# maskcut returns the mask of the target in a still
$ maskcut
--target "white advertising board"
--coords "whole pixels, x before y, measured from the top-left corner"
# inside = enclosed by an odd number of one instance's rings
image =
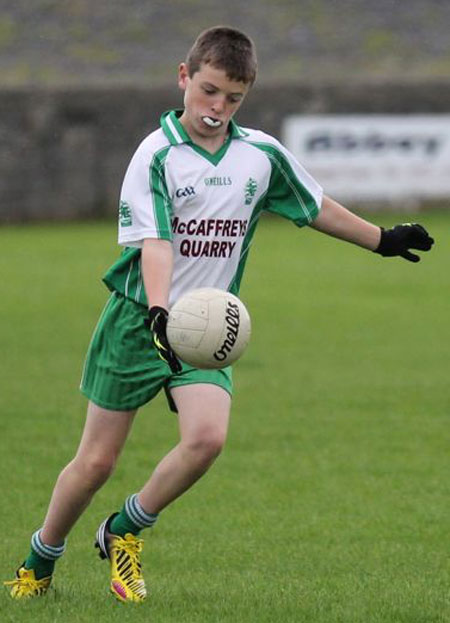
[[[330,115],[318,116],[299,115],[286,118],[282,128],[282,141],[312,176],[323,186],[326,193],[339,200],[358,200],[399,202],[403,200],[430,199],[441,200],[450,197],[450,115]]]

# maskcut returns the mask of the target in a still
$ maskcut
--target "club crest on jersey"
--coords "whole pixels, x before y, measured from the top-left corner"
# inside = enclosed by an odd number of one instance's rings
[[[132,226],[132,213],[131,208],[128,203],[124,201],[120,201],[119,206],[119,221],[121,227],[128,227]]]
[[[245,196],[245,204],[249,206],[252,202],[256,193],[257,189],[257,183],[254,179],[250,177],[247,182],[244,190]]]

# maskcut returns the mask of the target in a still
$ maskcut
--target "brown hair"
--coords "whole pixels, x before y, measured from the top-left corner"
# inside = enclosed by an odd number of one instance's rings
[[[256,50],[253,41],[241,31],[225,26],[217,26],[204,31],[199,35],[188,53],[186,61],[190,78],[199,70],[202,63],[208,64],[225,71],[229,79],[252,85],[256,78],[257,66]]]

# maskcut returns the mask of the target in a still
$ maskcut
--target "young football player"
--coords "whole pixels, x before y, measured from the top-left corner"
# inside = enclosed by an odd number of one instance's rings
[[[154,525],[163,509],[188,489],[206,472],[220,452],[227,436],[232,390],[231,370],[197,370],[177,360],[166,339],[167,311],[175,300],[191,289],[211,285],[237,294],[258,218],[264,211],[279,214],[301,227],[306,225],[385,256],[401,256],[413,262],[420,260],[410,249],[429,250],[434,242],[419,224],[399,225],[387,231],[364,220],[324,195],[320,186],[276,139],[260,131],[239,127],[233,119],[256,78],[257,64],[253,42],[242,32],[228,27],[213,27],[200,34],[178,71],[178,84],[184,95],[184,108],[163,113],[160,127],[144,139],[132,158],[124,178],[119,206],[119,244],[124,247],[121,257],[103,278],[111,293],[89,345],[80,388],[89,400],[84,431],[76,455],[59,475],[43,525],[31,538],[31,551],[9,584],[12,597],[20,599],[44,594],[50,586],[56,560],[65,552],[67,535],[96,492],[111,475],[138,409],[164,388],[171,409],[178,413],[180,440],[161,461],[140,490],[127,496],[121,509],[104,520],[96,533],[100,556],[108,560],[111,568],[110,590],[122,602],[142,602],[147,595],[139,557],[142,549],[141,531]]]

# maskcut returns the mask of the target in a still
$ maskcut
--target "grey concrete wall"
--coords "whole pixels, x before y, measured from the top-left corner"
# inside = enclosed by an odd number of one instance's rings
[[[142,138],[158,126],[161,112],[181,105],[181,95],[174,89],[101,89],[45,90],[23,89],[0,92],[0,223],[17,222],[45,219],[68,219],[98,217],[115,214],[122,178],[129,159]],[[260,87],[251,92],[237,118],[239,123],[264,130],[279,137],[282,120],[288,113],[450,113],[450,82],[440,83],[379,84],[372,82],[365,84],[346,85],[284,86]]]

